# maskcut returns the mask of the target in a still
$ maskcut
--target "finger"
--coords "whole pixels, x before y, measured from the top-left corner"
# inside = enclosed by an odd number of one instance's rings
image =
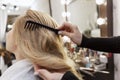
[[[56,29],[63,30],[67,28],[70,28],[71,26],[71,24],[66,22],[64,22],[60,27],[56,27],[58,28]]]
[[[33,65],[35,72],[41,68],[37,65],[35,64],[34,64]]]
[[[40,69],[38,70],[39,74],[41,74],[45,76],[50,74],[50,72],[48,70],[44,69]]]
[[[37,71],[39,76],[45,80],[48,80],[50,72],[44,69],[41,69]]]
[[[65,22],[64,21],[63,26],[69,27],[73,25],[72,24],[67,22]]]
[[[35,75],[43,79],[43,80],[47,80],[45,76],[41,74],[37,71],[33,73],[35,74],[33,75]]]
[[[57,33],[63,36],[67,36],[70,37],[70,33],[65,31],[60,31]]]

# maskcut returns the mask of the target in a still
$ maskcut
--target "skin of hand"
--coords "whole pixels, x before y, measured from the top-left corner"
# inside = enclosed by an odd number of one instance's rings
[[[40,67],[35,64],[34,63],[34,68],[35,72],[34,75],[36,75],[40,77],[44,80],[61,80],[65,72],[62,73],[58,72],[54,72],[54,73],[49,71],[45,69],[41,69]]]
[[[70,23],[64,22],[66,23],[62,23],[64,24],[56,29],[61,30],[57,33],[64,36],[68,36],[72,41],[78,45],[80,45],[82,40],[82,35],[78,28],[79,27]]]

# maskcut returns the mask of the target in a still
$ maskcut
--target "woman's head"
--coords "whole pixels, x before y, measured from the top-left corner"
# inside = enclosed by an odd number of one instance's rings
[[[23,57],[28,59],[34,63],[39,65],[40,66],[50,70],[68,70],[72,70],[73,67],[72,66],[74,64],[67,56],[64,51],[63,46],[61,39],[61,37],[53,32],[43,28],[40,28],[36,30],[31,31],[27,30],[24,29],[26,21],[29,20],[31,20],[54,28],[58,27],[58,25],[51,17],[44,13],[31,10],[28,10],[25,14],[19,17],[15,22],[13,26],[13,28],[8,34],[7,38],[7,42],[11,42],[9,43],[7,43],[7,49],[12,52],[16,54],[15,52],[17,51],[17,55],[18,53]],[[70,63],[68,63],[69,61]],[[69,64],[71,63],[71,65]]]

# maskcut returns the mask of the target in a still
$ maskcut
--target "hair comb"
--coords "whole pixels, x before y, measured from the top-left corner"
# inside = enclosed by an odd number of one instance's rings
[[[40,28],[44,28],[54,32],[55,32],[57,35],[59,30],[57,29],[52,28],[46,25],[36,22],[29,20],[27,21],[26,21],[24,29],[27,30],[31,30],[32,31]]]

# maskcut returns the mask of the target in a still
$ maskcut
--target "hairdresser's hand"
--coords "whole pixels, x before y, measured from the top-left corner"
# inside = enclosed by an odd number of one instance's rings
[[[61,80],[64,74],[65,73],[61,73],[57,72],[59,73],[55,72],[57,73],[52,73],[45,69],[41,69],[36,65],[34,65],[35,75],[37,75],[41,77],[42,79],[47,80]]]
[[[68,36],[72,41],[78,45],[80,45],[82,40],[82,35],[79,30],[78,27],[78,26],[68,23],[63,23],[63,25],[57,28],[62,31],[59,31],[59,34],[64,36]]]

